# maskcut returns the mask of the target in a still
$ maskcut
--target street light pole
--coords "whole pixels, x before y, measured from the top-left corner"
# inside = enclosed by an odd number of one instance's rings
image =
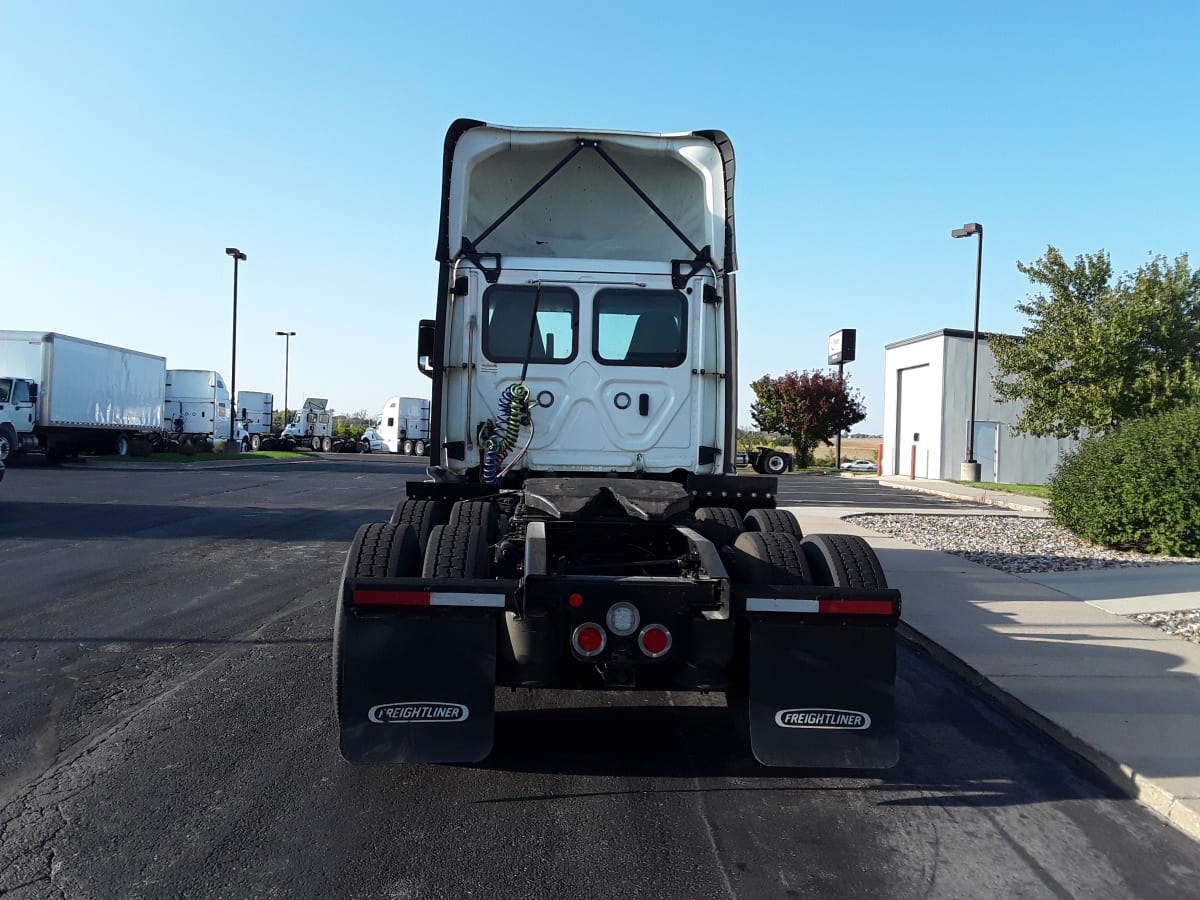
[[[236,440],[236,349],[237,325],[238,271],[239,262],[247,259],[246,254],[234,247],[227,247],[225,251],[234,260],[232,350],[230,388],[230,410],[229,433],[225,446],[227,453],[235,453],[239,451]]]
[[[974,454],[974,439],[976,408],[976,395],[979,328],[980,294],[983,235],[983,226],[979,223],[966,223],[962,228],[951,230],[952,238],[960,238],[978,235],[974,317],[970,410],[966,457],[960,468],[961,480],[976,482],[981,481],[981,468]]]
[[[285,336],[285,389],[284,396],[285,404],[283,421],[281,430],[287,426],[288,422],[288,384],[290,353],[290,337],[297,334],[293,331],[275,331],[276,336]]]

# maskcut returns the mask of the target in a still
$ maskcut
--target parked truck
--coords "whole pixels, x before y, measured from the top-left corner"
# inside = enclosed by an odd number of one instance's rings
[[[283,449],[284,441],[276,437],[272,432],[274,411],[272,393],[249,391],[239,391],[237,395],[237,412],[238,438],[243,452],[276,449]]]
[[[180,445],[212,444],[229,438],[231,423],[229,392],[221,375],[214,370],[172,369],[166,372],[165,394],[163,418],[166,424],[168,442]]]
[[[0,462],[17,452],[42,451],[55,458],[86,452],[128,454],[132,438],[157,434],[162,430],[165,361],[162,357],[51,332],[0,331]]]
[[[306,398],[301,408],[297,410],[293,419],[283,430],[282,437],[294,440],[297,446],[309,448],[315,451],[331,452],[334,446],[332,416],[328,409],[328,400],[324,398]]]
[[[724,692],[731,710],[747,724],[752,754],[765,765],[828,768],[885,768],[898,759],[893,707],[896,626],[901,606],[870,546],[854,535],[803,535],[797,517],[776,507],[777,476],[735,473],[737,356],[733,146],[721,131],[666,134],[508,128],[459,119],[446,136],[437,262],[441,266],[435,318],[419,323],[417,366],[432,379],[430,480],[409,482],[389,521],[360,526],[347,555],[333,622],[334,694],[343,757],[354,763],[471,762],[492,749],[495,687]]]
[[[376,421],[360,443],[361,452],[373,452],[381,443],[388,452],[406,455],[425,456],[429,448],[430,401],[422,398],[394,396],[386,401]]]

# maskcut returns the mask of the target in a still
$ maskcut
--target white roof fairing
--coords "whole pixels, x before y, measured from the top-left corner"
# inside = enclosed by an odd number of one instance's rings
[[[732,148],[721,133],[646,134],[626,132],[559,129],[522,129],[456,121],[447,137],[442,230],[437,257],[445,261],[458,255],[468,240],[479,253],[514,257],[668,261],[693,258],[696,254],[595,149],[586,145],[496,226],[497,221],[583,142],[598,142],[600,147],[698,251],[708,247],[717,271],[734,268],[732,240]]]

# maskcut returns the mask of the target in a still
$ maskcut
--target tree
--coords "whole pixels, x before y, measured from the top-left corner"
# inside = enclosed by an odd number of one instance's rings
[[[1049,246],[1045,255],[1031,265],[1017,263],[1018,270],[1045,288],[1016,307],[1032,320],[1019,338],[992,335],[988,340],[998,365],[992,384],[999,400],[1023,402],[1013,431],[1038,436],[1079,437],[1083,431],[1102,432],[1117,428],[1121,422],[1169,410],[1200,398],[1200,270],[1190,272],[1186,253],[1171,262],[1158,255],[1131,274],[1125,273],[1113,284],[1111,258],[1103,251],[1079,256],[1070,266],[1055,247]]]
[[[752,419],[759,428],[789,435],[797,456],[797,464],[801,467],[809,466],[813,450],[818,444],[829,441],[865,418],[866,414],[860,392],[850,389],[847,379],[818,370],[798,372],[792,371],[780,377],[763,376],[750,385],[758,400],[751,407]]]

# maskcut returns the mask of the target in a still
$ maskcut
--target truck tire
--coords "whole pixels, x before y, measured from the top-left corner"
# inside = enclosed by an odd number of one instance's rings
[[[259,452],[262,446],[262,440],[260,434],[254,434],[250,436],[250,450],[254,452]]]
[[[128,456],[130,448],[130,440],[128,435],[124,433],[119,433],[116,437],[114,443],[114,453],[119,456]]]
[[[327,436],[321,439],[321,450],[326,453],[331,452],[333,443],[331,437]]]
[[[392,524],[411,526],[416,534],[422,554],[428,545],[429,536],[434,527],[447,523],[450,513],[448,504],[441,501],[409,498],[400,502],[393,512],[390,520]]]
[[[410,440],[405,440],[402,445],[401,452],[404,455],[413,455],[414,449],[414,443]]]
[[[719,547],[733,545],[738,535],[744,530],[743,517],[737,509],[722,507],[700,507],[695,513],[698,531]]]
[[[11,455],[15,453],[18,445],[15,430],[10,424],[6,423],[0,426],[0,462],[7,461]]]
[[[372,452],[370,443],[364,440],[360,442],[360,453],[366,454]]]
[[[489,545],[498,541],[500,530],[500,516],[498,507],[489,499],[469,501],[460,501],[454,504],[449,516],[448,524],[454,526],[467,525],[483,527],[485,539]]]
[[[390,523],[371,523],[359,527],[344,565],[342,584],[350,577],[413,577],[420,571],[421,557],[415,534],[410,526]],[[332,677],[335,706],[339,719],[342,711],[342,679],[346,622],[345,606],[347,599],[340,590],[335,612],[333,644]]]
[[[746,531],[739,535],[734,544],[733,574],[738,582],[746,584],[813,584],[813,572],[805,550],[800,540],[785,532]]]
[[[773,450],[763,455],[761,462],[762,467],[765,474],[777,475],[785,473],[788,468],[786,456]]]
[[[423,440],[417,440],[414,445],[414,455],[421,457],[426,456],[427,448]]]
[[[243,438],[241,442],[240,451],[243,453],[249,452],[250,448],[250,442],[248,438]]]
[[[390,523],[367,523],[358,529],[348,554],[344,569],[344,577],[377,578],[410,577],[419,573],[421,561],[420,548],[416,533],[410,525]]]
[[[782,532],[792,534],[798,539],[803,539],[802,530],[796,517],[786,511],[777,509],[753,509],[748,512],[744,518],[744,526],[746,531],[775,532]]]
[[[811,568],[815,584],[843,588],[887,588],[886,577],[875,553],[863,538],[856,535],[832,534],[812,534],[802,542],[802,548]]]
[[[488,544],[483,527],[464,522],[453,524],[439,525],[433,529],[425,553],[421,577],[427,579],[476,579],[488,577]]]

